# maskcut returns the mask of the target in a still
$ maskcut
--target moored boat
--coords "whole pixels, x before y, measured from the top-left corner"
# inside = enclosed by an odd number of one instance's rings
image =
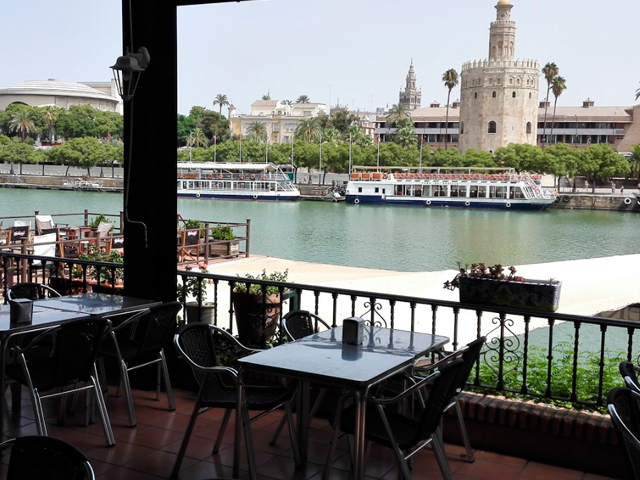
[[[293,201],[300,199],[300,193],[293,183],[292,178],[284,171],[282,167],[272,163],[254,163],[178,162],[177,193],[178,197],[221,199],[252,200],[283,201]]]
[[[353,167],[346,190],[346,203],[361,204],[403,205],[430,207],[448,207],[517,210],[543,210],[556,200],[555,194],[545,190],[540,186],[540,176],[516,172],[512,169],[500,168],[463,168],[423,167],[419,169],[411,169],[404,167]]]
[[[98,190],[102,187],[102,183],[98,182],[94,182],[78,179],[79,180],[64,182],[62,187],[70,188],[76,190]]]

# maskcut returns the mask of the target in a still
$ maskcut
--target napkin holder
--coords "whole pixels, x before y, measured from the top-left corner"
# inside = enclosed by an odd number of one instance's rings
[[[33,301],[28,299],[15,299],[13,300],[9,300],[10,310],[10,323],[12,326],[17,325],[31,324],[32,320],[33,310]]]
[[[362,345],[363,341],[364,321],[362,318],[356,317],[350,317],[343,320],[342,335],[342,343],[349,345]]]

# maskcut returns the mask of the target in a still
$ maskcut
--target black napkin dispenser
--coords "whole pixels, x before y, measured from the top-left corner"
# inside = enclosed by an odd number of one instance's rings
[[[16,325],[31,324],[32,320],[33,310],[33,301],[28,299],[16,299],[12,300],[9,300],[10,310],[10,325]]]
[[[342,343],[349,345],[362,345],[363,341],[364,321],[362,318],[356,317],[350,317],[343,320],[342,335]]]

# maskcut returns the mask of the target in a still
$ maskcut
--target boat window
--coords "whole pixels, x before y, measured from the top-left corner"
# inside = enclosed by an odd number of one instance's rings
[[[379,187],[375,187],[375,188],[374,192],[377,193],[379,193]]]
[[[478,189],[478,198],[486,198],[487,190],[487,186],[483,185],[477,187]]]
[[[434,196],[439,197],[443,197],[447,196],[447,186],[443,185],[437,185],[434,192]]]
[[[470,186],[469,197],[476,198],[478,197],[478,186],[474,185]]]
[[[450,196],[453,197],[466,196],[466,188],[459,185],[451,185],[450,192]]]
[[[384,194],[386,194],[386,190],[384,187],[382,190],[383,195]]]
[[[512,186],[511,189],[511,198],[517,198],[515,199],[521,198],[525,198],[525,196],[522,190],[519,186]]]
[[[506,198],[506,193],[507,187],[505,186],[491,186],[490,189],[490,198]]]
[[[189,181],[187,185],[189,186],[187,188],[191,189],[194,188],[194,183],[193,181]]]
[[[422,191],[423,187],[421,185],[417,185],[415,188],[414,192],[414,196],[419,197],[423,196],[422,195]]]
[[[362,187],[358,187],[358,193],[362,193]]]

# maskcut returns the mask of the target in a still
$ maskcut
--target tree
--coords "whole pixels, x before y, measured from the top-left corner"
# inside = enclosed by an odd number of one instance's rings
[[[542,161],[543,168],[541,172],[552,174],[556,177],[558,189],[560,185],[559,181],[561,177],[565,176],[574,178],[574,188],[575,186],[575,178],[582,160],[583,150],[574,148],[564,143],[557,143],[544,150]]]
[[[300,138],[304,139],[308,143],[312,143],[312,141],[316,140],[321,129],[320,130],[319,120],[316,118],[304,118],[298,123],[295,134],[296,138]]]
[[[635,98],[637,101],[640,97],[640,88],[636,90],[636,94]]]
[[[271,98],[268,92],[267,94],[263,95],[261,99],[264,101],[268,101],[272,99]]]
[[[213,102],[213,104],[214,108],[217,104],[219,107],[219,113],[221,116],[222,109],[224,106],[228,106],[231,104],[228,100],[227,95],[221,94],[217,94]]]
[[[566,91],[566,82],[564,78],[560,76],[555,76],[552,81],[552,86],[551,84],[552,91],[554,95],[554,106],[552,120],[551,132],[550,137],[553,138],[553,132],[555,120],[556,110],[558,97],[562,94],[565,89]]]
[[[339,144],[342,140],[342,136],[339,130],[333,127],[329,127],[323,130],[323,141],[334,144]]]
[[[543,128],[543,139],[544,137],[543,145],[543,149],[546,143],[546,129],[547,111],[549,99],[549,94],[551,90],[551,83],[554,77],[559,74],[559,69],[557,65],[553,62],[549,62],[542,68],[542,72],[547,82],[548,87],[545,102],[545,108]]]
[[[265,123],[258,121],[254,121],[247,126],[247,132],[251,140],[255,141],[260,144],[266,142],[267,138],[267,128]]]
[[[608,180],[612,177],[627,176],[630,171],[630,165],[623,155],[618,154],[610,144],[593,144],[584,150],[582,162],[579,168],[579,172],[585,175],[591,182],[594,186],[597,180]]]
[[[629,161],[630,161],[631,175],[635,178],[640,182],[640,144],[631,146],[629,150],[632,155]]]
[[[209,141],[200,127],[195,127],[193,131],[190,136],[191,147],[195,146],[196,147],[206,147],[209,143]]]
[[[443,83],[444,81],[444,86],[448,89],[447,104],[446,109],[445,132],[445,139],[444,148],[447,149],[448,126],[449,108],[450,99],[451,91],[458,83],[459,79],[457,71],[452,68],[443,73],[442,79]]]
[[[497,148],[494,153],[495,161],[498,166],[512,168],[519,172],[532,172],[545,173],[541,171],[543,155],[542,151],[539,147],[527,144],[516,144],[512,143],[504,147]]]
[[[463,166],[474,167],[495,167],[496,165],[493,155],[489,152],[481,150],[476,150],[471,148],[467,150],[463,156]]]
[[[416,136],[414,126],[412,120],[409,118],[404,118],[397,122],[397,128],[395,133],[393,137],[393,142],[401,146],[405,149],[407,149],[417,145],[418,140]]]
[[[66,175],[68,175],[69,167],[73,166],[86,168],[89,173],[91,167],[108,156],[108,149],[95,138],[89,136],[84,138],[77,138],[64,142],[62,145],[53,147],[49,152],[49,158],[57,164],[67,164],[67,169]]]
[[[295,103],[310,103],[310,98],[306,95],[300,95],[297,99]]]
[[[100,111],[89,105],[76,105],[61,113],[58,120],[56,131],[58,135],[63,137],[68,140],[76,138],[89,137],[96,137],[98,129],[97,119]]]
[[[410,118],[409,112],[405,106],[401,104],[396,104],[391,107],[388,113],[387,117],[386,124],[390,126],[396,124],[401,120],[406,118]]]
[[[19,133],[21,137],[22,142],[24,142],[27,134],[30,133],[35,133],[36,129],[35,126],[33,114],[26,108],[21,108],[15,113],[11,117],[10,122],[10,130]]]

